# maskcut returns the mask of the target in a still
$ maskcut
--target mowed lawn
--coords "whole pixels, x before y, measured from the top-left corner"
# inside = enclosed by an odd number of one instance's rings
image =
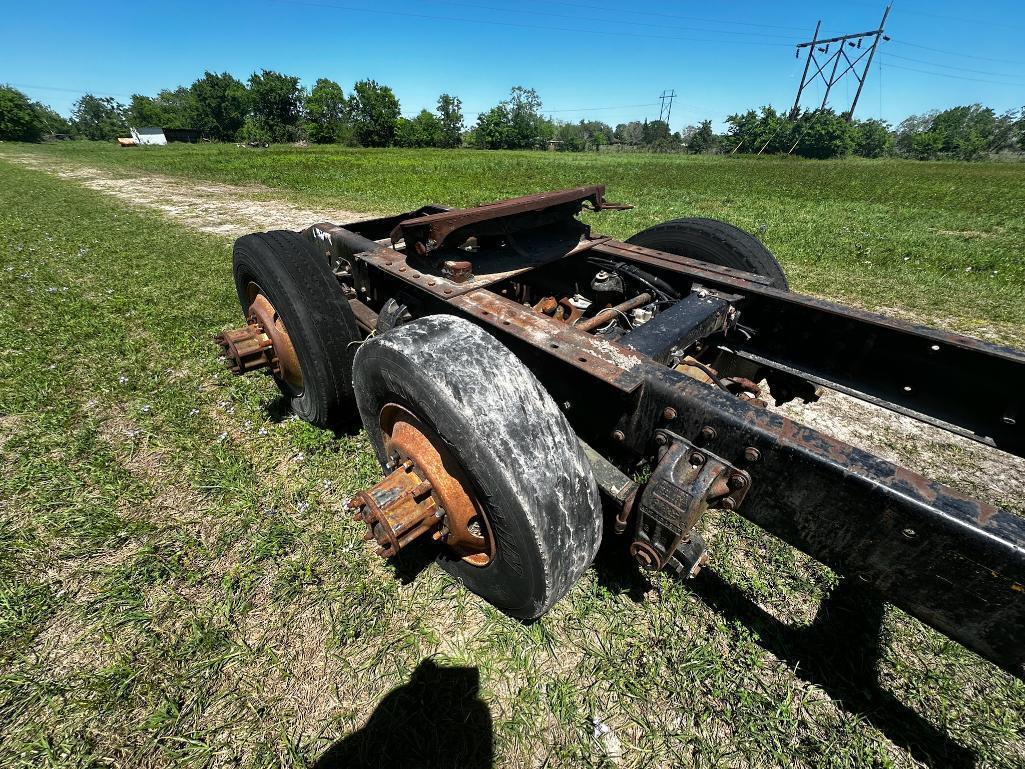
[[[434,759],[419,765],[473,767],[1022,766],[1025,762],[1025,685],[891,607],[882,606],[799,553],[728,514],[708,520],[712,565],[694,582],[639,575],[613,545],[552,613],[532,625],[509,619],[476,599],[415,551],[394,564],[377,558],[340,506],[352,492],[380,477],[363,434],[328,434],[289,417],[268,378],[234,378],[221,366],[211,336],[241,318],[230,279],[230,240],[193,231],[72,182],[6,163],[0,150],[0,682],[0,767],[403,766],[403,750]],[[382,211],[432,200],[461,204],[604,179],[610,196],[645,208],[603,216],[617,236],[673,215],[717,215],[763,233],[798,287],[950,319],[953,325],[1022,328],[1023,174],[1019,167],[801,162],[644,157],[600,158],[519,154],[174,147],[138,152],[76,145],[19,149],[95,166],[269,185],[291,199]]]

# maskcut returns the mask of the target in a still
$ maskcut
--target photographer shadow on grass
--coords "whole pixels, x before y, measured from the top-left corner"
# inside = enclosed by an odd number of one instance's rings
[[[484,769],[493,765],[493,739],[491,714],[486,704],[479,698],[480,676],[477,667],[442,667],[429,658],[421,662],[413,672],[408,682],[390,691],[380,702],[363,727],[329,747],[316,762],[314,769],[369,769],[379,767],[404,767],[408,769]]]

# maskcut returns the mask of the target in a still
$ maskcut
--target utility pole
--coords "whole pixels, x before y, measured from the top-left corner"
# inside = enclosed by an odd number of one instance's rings
[[[675,89],[663,90],[660,99],[661,102],[659,120],[665,122],[668,126],[670,118],[673,99],[676,99]]]
[[[821,21],[817,23],[812,40],[797,44],[795,54],[799,59],[802,49],[806,48],[808,52],[802,77],[790,116],[792,120],[799,114],[801,97],[804,90],[820,77],[825,85],[825,92],[819,110],[826,108],[831,89],[849,73],[858,81],[858,86],[849,110],[844,113],[847,120],[851,120],[858,102],[874,56],[880,40],[889,41],[889,37],[884,34],[885,23],[892,6],[892,2],[885,7],[878,29],[869,31],[822,39],[818,37]],[[845,65],[843,70],[838,70],[842,61]],[[856,54],[849,53],[849,49],[861,52]],[[830,55],[830,46],[836,47]],[[809,77],[812,67],[816,68]],[[824,74],[829,67],[829,75]],[[859,67],[863,60],[865,65]]]

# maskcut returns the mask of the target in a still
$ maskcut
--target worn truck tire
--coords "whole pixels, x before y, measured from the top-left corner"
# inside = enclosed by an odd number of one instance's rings
[[[496,547],[487,565],[475,566],[447,552],[439,556],[439,564],[471,590],[507,614],[524,619],[538,618],[565,594],[591,563],[600,544],[602,523],[598,489],[581,444],[562,413],[532,373],[495,338],[468,321],[447,315],[433,315],[410,322],[362,344],[356,356],[353,382],[361,418],[383,467],[387,461],[379,416],[384,405],[397,404],[413,413],[436,433],[463,468],[484,511]]]
[[[333,274],[308,240],[293,231],[272,231],[243,236],[236,241],[233,252],[233,274],[240,302],[245,312],[251,301],[250,286],[255,283],[271,302],[281,319],[293,344],[302,374],[302,388],[297,388],[277,376],[275,380],[296,415],[314,425],[327,428],[340,426],[356,414],[352,385],[352,368],[356,345],[361,337],[352,311]]]
[[[656,225],[640,232],[628,239],[628,243],[687,257],[713,264],[751,272],[770,279],[772,287],[788,291],[788,284],[779,262],[763,243],[749,233],[726,222],[704,218],[680,218]]]

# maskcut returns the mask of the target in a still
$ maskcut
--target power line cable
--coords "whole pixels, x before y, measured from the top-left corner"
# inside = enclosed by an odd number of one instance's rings
[[[649,39],[672,40],[699,43],[779,47],[791,47],[786,43],[779,43],[743,40],[727,40],[704,37],[695,37],[673,36],[633,33],[624,31],[606,31],[533,24],[437,15],[394,10],[374,9],[307,0],[274,0],[274,2],[289,5],[298,5],[380,15],[398,16],[403,17],[508,27],[536,30],[568,32],[575,34],[591,34],[621,38],[626,37]]]
[[[598,22],[657,28],[665,30],[678,30],[686,32],[707,32],[752,37],[773,38],[790,40],[792,36],[773,33],[739,31],[693,27],[668,26],[664,23],[654,22],[631,21],[620,18],[612,19],[605,17],[597,17],[555,13],[548,11],[535,11],[530,15],[535,16],[541,15],[555,18],[568,19],[578,22]],[[434,4],[453,5],[463,7],[510,13],[521,14],[521,9],[512,9],[455,0],[434,0]],[[603,10],[592,6],[590,10]]]
[[[892,63],[887,66],[891,69],[897,69],[921,73],[935,76],[961,80],[1013,87],[1025,88],[1025,83],[1010,83],[950,74],[940,72],[936,72],[898,65]]]
[[[964,58],[968,58],[994,62],[1021,65],[1023,62],[1000,58],[981,56],[965,53],[962,51],[954,51],[917,44],[897,39],[890,41],[894,44],[907,46],[930,51]]]
[[[895,58],[915,63],[978,74],[983,74],[1009,78],[1018,77],[1021,73],[1013,73],[986,71],[962,67],[909,57],[899,55],[891,52],[888,56]]]
[[[977,17],[963,17],[946,14],[941,14],[909,8],[907,8],[902,5],[900,9],[901,14],[907,14],[972,24],[1005,30],[1008,29],[1025,31],[1025,27],[1018,25],[1009,25],[982,20]],[[867,2],[857,2],[856,4],[867,7],[872,7],[876,4]]]
[[[793,32],[804,30],[803,26],[789,26],[740,21],[732,19],[717,19],[702,17],[682,15],[632,9],[626,10],[620,5],[616,7],[609,7],[597,5],[593,3],[576,3],[563,0],[532,0],[545,5],[558,5],[594,11],[595,10],[663,18],[667,18],[691,21],[761,28],[785,30]]]

